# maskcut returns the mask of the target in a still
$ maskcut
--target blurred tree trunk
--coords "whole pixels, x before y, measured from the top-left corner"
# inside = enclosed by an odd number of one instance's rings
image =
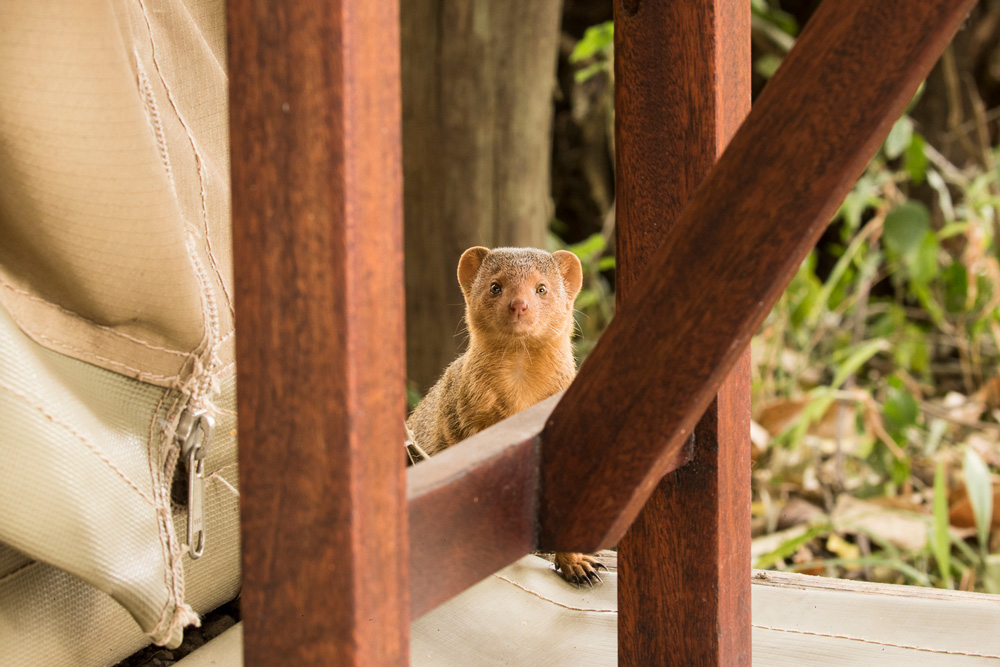
[[[552,107],[562,0],[408,0],[401,4],[402,46],[404,199],[406,246],[406,296],[408,377],[424,392],[458,353],[462,337],[463,299],[455,277],[460,254],[471,245],[544,247],[547,225],[551,214],[550,177]]]

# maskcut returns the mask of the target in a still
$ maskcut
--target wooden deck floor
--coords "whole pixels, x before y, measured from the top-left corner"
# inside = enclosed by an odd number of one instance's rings
[[[933,589],[852,582],[810,576],[757,571],[753,580],[753,664],[758,666],[897,665],[1000,665],[1000,597]],[[429,667],[446,667],[450,665],[555,665],[590,666],[617,665],[617,575],[614,556],[607,551],[604,561],[610,568],[603,586],[578,591],[562,583],[543,559],[529,555],[411,624],[411,665]],[[242,626],[238,626],[179,663],[179,667],[241,667]]]

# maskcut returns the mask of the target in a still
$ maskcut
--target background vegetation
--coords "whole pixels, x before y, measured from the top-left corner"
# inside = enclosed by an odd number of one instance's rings
[[[755,566],[870,580],[1000,592],[1000,492],[993,470],[1000,469],[1000,261],[997,164],[997,90],[1000,62],[996,49],[1000,4],[983,2],[875,156],[752,343],[753,370],[754,554]],[[586,195],[587,184],[608,176],[592,163],[611,159],[613,144],[606,136],[611,125],[612,24],[605,19],[564,38],[561,107],[557,107],[553,189],[557,206],[549,245],[570,248],[583,259],[587,277],[579,302],[580,356],[585,356],[613,313],[613,191],[607,183]],[[758,93],[780,64],[816,3],[753,0],[754,88]],[[558,153],[567,125],[593,142],[562,161]],[[575,26],[570,2],[563,29]]]
[[[997,170],[1000,109],[1000,0],[982,0],[859,180],[753,341],[754,564],[843,577],[1000,592],[1000,447],[1000,231]],[[460,346],[462,301],[454,276],[456,258],[470,245],[540,245],[573,250],[583,260],[586,281],[578,301],[578,356],[585,357],[614,314],[614,177],[612,27],[610,0],[523,0],[476,4],[413,0],[402,4],[405,213],[407,252],[408,369],[414,403],[455,356]],[[765,86],[820,0],[752,0],[753,93]]]

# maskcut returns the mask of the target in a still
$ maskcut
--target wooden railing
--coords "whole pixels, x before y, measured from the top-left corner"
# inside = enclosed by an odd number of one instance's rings
[[[747,344],[758,326],[974,1],[826,0],[715,165],[710,165],[747,110],[749,11],[747,0],[617,0],[616,6],[619,313],[566,393],[490,429],[404,473],[400,451],[404,420],[398,18],[394,3],[305,0],[270,3],[229,0],[232,165],[244,578],[245,660],[248,665],[369,665],[406,663],[408,621],[532,549],[589,550],[618,543],[655,490],[653,501],[621,547],[620,660],[623,664],[749,664]]]

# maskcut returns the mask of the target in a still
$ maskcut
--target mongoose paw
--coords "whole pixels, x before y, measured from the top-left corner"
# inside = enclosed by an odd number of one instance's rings
[[[603,568],[606,572],[608,568],[591,556],[580,553],[555,553],[555,568],[560,571],[563,578],[568,582],[574,584],[579,588],[585,582],[593,589],[595,579],[598,583],[604,583],[597,570]]]

